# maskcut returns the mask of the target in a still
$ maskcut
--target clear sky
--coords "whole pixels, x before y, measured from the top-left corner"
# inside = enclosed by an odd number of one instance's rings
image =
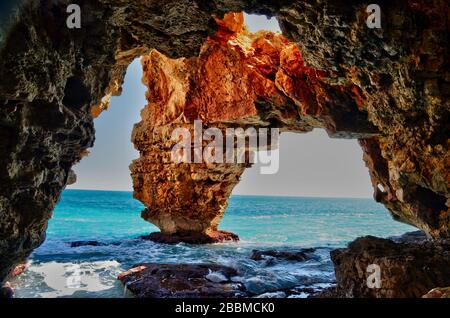
[[[323,130],[317,129],[310,133],[305,134],[283,133],[280,139],[280,167],[278,173],[271,175],[262,175],[257,164],[245,171],[240,182],[232,193],[236,194],[342,197],[372,197],[372,191],[368,171],[362,160],[362,152],[356,140],[330,139]],[[122,95],[111,99],[110,108],[102,113],[95,121],[96,141],[90,155],[82,160],[74,169],[77,175],[77,182],[68,188],[87,189],[120,190],[132,191],[132,183],[128,166],[138,155],[131,142],[131,133],[134,123],[140,122],[140,110],[146,105],[145,94],[146,87],[141,83],[142,69],[137,58],[129,67],[125,79]],[[262,29],[274,31],[280,31],[276,19],[268,19],[263,16],[246,15],[246,21],[250,31],[254,32]]]

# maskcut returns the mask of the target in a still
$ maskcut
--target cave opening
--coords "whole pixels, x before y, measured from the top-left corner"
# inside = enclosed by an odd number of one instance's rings
[[[89,154],[82,159],[79,163],[74,166],[74,170],[77,176],[77,182],[67,187],[69,189],[83,189],[90,190],[97,189],[117,191],[132,191],[132,185],[128,167],[132,160],[136,159],[139,155],[130,140],[132,131],[134,124],[140,121],[140,113],[146,104],[145,93],[147,88],[141,83],[142,73],[142,68],[139,57],[133,60],[128,66],[122,87],[120,96],[111,96],[108,108],[104,110],[94,119],[95,135],[95,142],[93,147],[89,150]]]
[[[85,145],[92,141],[93,134],[89,129],[92,118],[86,110],[89,106],[89,98],[98,99],[109,78],[109,72],[96,71],[116,67],[113,55],[117,44],[115,40],[102,42],[97,41],[104,36],[109,40],[109,35],[117,36],[122,40],[120,53],[130,53],[127,49],[131,49],[131,55],[143,47],[136,48],[136,41],[142,41],[138,44],[149,45],[155,42],[157,47],[166,53],[179,56],[197,49],[192,43],[197,43],[212,29],[197,25],[205,22],[201,19],[189,19],[190,11],[186,15],[186,19],[171,20],[173,16],[168,17],[170,29],[162,28],[160,22],[168,20],[157,15],[154,22],[149,16],[144,25],[136,22],[140,16],[135,11],[139,11],[139,5],[135,7],[120,11],[111,20],[106,18],[99,28],[89,28],[89,35],[85,42],[81,35],[73,38],[64,27],[60,27],[63,21],[59,18],[52,20],[52,14],[25,20],[32,25],[31,32],[35,31],[40,33],[39,25],[48,25],[50,28],[40,28],[48,33],[44,42],[37,36],[28,37],[19,45],[5,46],[12,51],[4,54],[4,64],[12,63],[4,79],[9,82],[5,90],[8,98],[13,97],[12,101],[6,100],[7,110],[11,112],[4,121],[18,131],[17,135],[22,139],[18,148],[11,147],[12,168],[10,176],[5,172],[5,189],[9,186],[15,191],[13,199],[2,200],[2,205],[7,208],[5,214],[11,222],[6,225],[6,244],[2,244],[2,250],[9,259],[2,266],[2,281],[11,267],[22,255],[26,256],[42,242],[51,209],[70,175],[68,170],[83,151]],[[280,10],[287,4],[266,4],[269,9],[259,8],[257,2],[252,10],[262,12],[266,10],[279,15],[283,19],[284,30],[291,35],[291,39],[302,39],[310,42],[304,43],[305,61],[313,62],[320,67],[326,60],[331,67],[354,65],[351,69],[339,69],[344,82],[340,89],[332,91],[331,103],[297,103],[303,115],[320,116],[322,110],[328,110],[327,118],[313,118],[314,123],[310,127],[324,127],[324,122],[342,133],[341,137],[347,137],[348,132],[367,136],[351,138],[370,138],[374,136],[367,145],[363,146],[367,162],[381,160],[389,167],[389,174],[394,171],[394,176],[377,175],[380,170],[370,166],[372,177],[379,190],[382,202],[389,208],[414,217],[412,223],[427,231],[427,226],[433,227],[435,238],[448,236],[448,218],[440,211],[446,208],[443,194],[437,195],[437,190],[443,183],[440,179],[446,167],[442,164],[446,149],[441,146],[429,149],[432,154],[422,155],[428,147],[427,141],[422,139],[428,127],[423,105],[428,107],[431,119],[434,112],[431,102],[425,99],[419,103],[416,97],[404,98],[398,91],[410,92],[415,88],[421,88],[425,68],[430,70],[434,77],[446,66],[445,62],[437,61],[436,65],[427,65],[432,59],[418,59],[414,50],[410,50],[413,44],[406,43],[405,39],[394,34],[390,34],[389,39],[382,37],[373,37],[368,46],[366,39],[372,34],[370,30],[362,29],[352,20],[354,15],[348,15],[349,10],[341,11],[340,6],[335,6],[330,2],[330,10],[321,11],[314,7],[310,8],[302,7],[307,14],[306,18],[302,17],[297,7],[292,7],[288,10]],[[193,248],[182,244],[170,248],[141,240],[137,240],[135,236],[124,240],[114,236],[122,229],[127,232],[131,228],[135,229],[134,224],[122,219],[118,224],[112,215],[99,210],[97,223],[93,225],[97,234],[101,232],[103,241],[87,241],[73,242],[67,241],[74,237],[84,239],[86,224],[93,223],[88,218],[79,215],[78,223],[66,219],[52,220],[58,226],[49,229],[49,240],[33,255],[34,271],[26,272],[22,283],[26,284],[37,278],[36,285],[42,285],[31,291],[31,295],[58,296],[91,296],[108,295],[123,296],[121,292],[110,293],[118,273],[131,267],[136,260],[150,260],[161,263],[165,262],[219,260],[229,264],[248,264],[250,258],[256,262],[259,254],[250,253],[253,244],[260,242],[276,242],[284,244],[290,241],[291,234],[300,231],[304,239],[293,243],[303,242],[306,246],[326,242],[331,246],[342,246],[342,242],[332,240],[341,224],[351,225],[355,228],[368,225],[361,221],[367,211],[364,207],[355,208],[361,201],[344,202],[332,197],[340,208],[335,210],[328,206],[320,207],[312,200],[300,204],[304,208],[308,205],[310,209],[304,218],[299,220],[305,227],[298,227],[298,223],[292,222],[292,217],[298,218],[298,214],[293,213],[299,204],[294,197],[280,198],[269,197],[266,201],[248,200],[232,200],[227,213],[229,222],[235,222],[227,224],[225,219],[221,226],[239,233],[247,231],[251,236],[242,235],[243,241],[238,249],[231,245],[198,247]],[[280,281],[284,282],[291,278],[276,276],[281,272],[289,272],[286,267],[277,270],[271,263],[262,272],[269,270],[260,276],[260,268],[244,267],[246,275],[250,272],[253,276],[244,277],[247,289],[255,295],[264,292],[260,287],[265,283],[274,284],[279,289],[287,286],[279,286]],[[45,115],[51,114],[53,106],[61,106],[61,103],[75,111],[73,116],[68,122],[68,126],[73,123],[77,127],[86,129],[85,143],[77,143],[81,137],[77,132],[69,129],[63,133],[57,133],[51,122],[45,120]],[[414,46],[419,47],[428,42],[429,34],[442,32],[434,29],[424,31],[415,29],[414,18],[417,10],[422,10],[416,7],[408,9],[404,17],[404,21],[399,21],[399,25],[406,26],[409,34],[419,34],[418,39]],[[29,54],[35,46],[41,48],[48,61],[57,65],[64,65],[64,71],[47,78],[30,76],[43,66],[40,59],[36,59],[34,54]],[[304,70],[299,75],[320,74],[313,79],[320,80],[325,77],[327,82],[320,82],[319,88],[337,86],[333,78],[319,70],[308,68],[294,58],[283,62],[292,62]],[[110,197],[96,193],[84,202],[96,205],[101,200],[123,215],[125,202],[124,198],[119,198],[118,203],[111,204]],[[329,12],[333,12],[332,19],[340,25],[350,25],[350,28],[339,30],[338,34],[331,32],[335,26],[328,23],[310,23],[310,13],[319,15],[324,14],[325,18],[330,18]],[[281,85],[288,83],[289,75],[277,83],[283,90],[292,99],[311,101],[313,96],[306,94],[299,96],[294,93],[299,90],[289,90],[287,86]],[[381,71],[380,78],[372,77],[373,69],[367,66],[368,57],[382,56],[385,63],[380,63]],[[114,152],[102,158],[100,167],[104,167],[109,175],[116,175],[116,167],[107,165],[116,158]],[[277,114],[276,118],[268,116],[259,120],[269,119],[270,123],[289,126],[291,118],[281,116],[287,114]],[[89,281],[77,281],[77,273],[96,273],[99,283],[90,284]],[[11,38],[23,38],[15,35],[22,33],[28,34],[22,20],[18,20],[17,26],[8,38],[8,44],[12,43]],[[28,122],[17,120],[19,114],[14,108],[18,105],[26,111],[32,109],[28,114],[35,119]],[[387,228],[383,222],[377,223],[379,219],[373,219],[370,224],[382,232],[370,234],[385,236]],[[397,65],[412,75],[404,81],[398,79],[403,75],[393,72],[392,65]],[[62,46],[54,45],[56,41],[64,38],[69,39],[72,50],[61,50]],[[52,285],[51,281],[62,267],[61,281],[64,287]],[[432,201],[425,206],[425,215],[418,215],[421,205],[413,204],[417,201]],[[219,177],[215,175],[217,179],[209,178],[204,182],[205,188],[209,187],[213,188]],[[182,190],[189,195],[196,182],[187,182]],[[75,214],[85,207],[78,201],[74,207],[67,212]],[[430,121],[430,126],[438,132],[442,131],[441,122]],[[36,89],[38,82],[50,84],[49,91]],[[40,158],[43,162],[29,162],[29,158],[37,158],[41,153],[52,155]],[[398,10],[386,10],[386,19],[398,15]],[[355,126],[345,126],[347,117],[359,121]],[[433,83],[427,83],[424,92],[424,96],[431,96],[429,88],[433,88]],[[430,51],[442,52],[433,48],[443,45],[438,41],[432,44]],[[195,192],[195,199],[214,197]],[[159,14],[164,15],[166,11],[171,14],[181,12],[174,10],[159,10]],[[374,131],[370,129],[371,122],[376,124],[382,131]],[[271,71],[265,79],[273,82],[276,78]],[[418,115],[409,117],[410,107],[417,110]],[[109,180],[100,185],[103,188],[112,186],[113,182]],[[341,214],[349,207],[353,208],[353,215]],[[52,85],[57,83],[47,83],[54,78],[61,84],[54,89]],[[382,105],[382,113],[373,110],[373,105]],[[323,213],[321,219],[311,220],[318,211]],[[119,143],[119,140],[110,134],[110,143]],[[274,181],[262,181],[261,184],[268,183],[273,187],[278,187]],[[406,140],[409,135],[422,136],[415,140]],[[194,31],[183,33],[192,22]],[[321,269],[330,265],[325,262],[315,267]],[[414,122],[413,117],[423,118],[425,122]],[[370,103],[364,106],[362,97],[367,97]],[[380,147],[379,151],[370,147],[370,142]],[[34,218],[29,217],[34,207],[37,211]],[[347,110],[355,106],[359,109],[357,113]],[[211,12],[207,11],[201,17],[212,17]],[[184,202],[181,208],[188,208],[191,202]],[[304,240],[305,237],[320,239],[308,242]],[[391,49],[390,46],[397,46],[401,49],[397,52]],[[424,175],[419,173],[430,170],[434,174]],[[79,49],[93,46],[97,50],[87,50]],[[24,98],[23,102],[17,103],[13,98]],[[424,163],[430,159],[436,160],[428,166]],[[79,182],[86,180],[79,171]],[[259,62],[257,57],[251,61],[253,66]],[[25,69],[18,68],[17,65],[31,65]],[[311,40],[318,40],[321,45],[315,46]],[[344,101],[349,101],[349,104],[339,103],[339,96]],[[158,175],[157,180],[166,180],[164,175]],[[250,107],[244,115],[249,115],[254,109]],[[191,177],[201,180],[202,176],[195,174]],[[166,198],[176,198],[172,191]],[[376,93],[371,96],[363,96],[366,92]],[[347,175],[342,177],[340,187],[347,178]],[[217,204],[221,209],[224,205],[224,200]],[[43,116],[32,115],[41,110]],[[97,8],[92,8],[93,15],[97,15]],[[86,22],[92,25],[94,19],[87,19]],[[257,248],[268,248],[268,245],[258,245]],[[148,232],[148,223],[141,223],[145,225],[145,232]],[[209,6],[203,7],[208,10],[217,11]],[[39,277],[44,277],[44,283],[40,284]],[[120,34],[124,29],[129,37]],[[417,63],[406,64],[411,60],[417,60]],[[174,181],[185,181],[182,176]],[[66,231],[70,231],[74,236],[67,236]],[[137,26],[131,30],[127,33],[129,26]],[[119,127],[110,120],[110,126]],[[232,171],[231,177],[240,176]],[[333,228],[328,231],[322,230],[330,226]],[[440,19],[439,14],[435,14],[435,20]],[[159,32],[147,32],[153,28]],[[414,191],[407,193],[402,191],[411,189]],[[346,232],[351,233],[350,228],[344,228]],[[63,63],[71,60],[76,64]],[[407,188],[406,179],[412,186]],[[411,162],[417,162],[417,166],[410,165]],[[389,127],[395,127],[397,131],[392,131]],[[334,159],[333,155],[325,155],[329,158]],[[282,64],[289,69],[289,63]],[[277,277],[278,281],[274,282],[272,277]],[[117,8],[109,8],[112,13]],[[130,134],[120,134],[128,138]],[[259,209],[259,214],[255,214],[255,209]],[[181,224],[187,220],[180,218]],[[285,227],[288,222],[293,227]],[[352,7],[359,10],[365,8],[359,7]],[[37,96],[42,99],[31,100]],[[170,208],[176,200],[169,203]],[[249,224],[247,228],[238,227]],[[141,205],[132,209],[139,210]],[[93,86],[89,91],[89,82]],[[429,27],[421,24],[420,28]],[[53,240],[56,233],[58,240]],[[93,267],[94,262],[101,262]],[[257,109],[263,113],[267,110]],[[40,20],[47,19],[45,24]],[[257,97],[268,97],[261,94]],[[98,141],[101,135],[99,128]],[[403,177],[397,180],[396,175]],[[77,74],[81,70],[86,73]],[[89,162],[85,157],[85,165]],[[285,218],[287,222],[279,222]],[[87,285],[87,289],[79,288]],[[21,199],[27,194],[26,200]],[[37,111],[37,106],[43,106]],[[405,112],[399,112],[403,107]],[[288,186],[290,190],[296,187]],[[16,226],[21,230],[16,232]],[[320,55],[319,60],[313,61]],[[110,56],[112,61],[107,63]],[[259,93],[266,91],[262,88]],[[326,183],[322,182],[322,189]],[[312,188],[310,182],[308,190]],[[214,251],[221,251],[217,255]],[[56,54],[48,49],[55,50]],[[346,51],[350,54],[341,54]],[[30,82],[23,81],[28,78]],[[34,199],[38,201],[31,204]],[[179,29],[184,29],[180,34]],[[172,8],[169,2],[167,6]],[[36,90],[35,95],[31,91]],[[355,129],[361,127],[361,131]],[[367,230],[362,234],[368,234]],[[220,79],[217,83],[222,84]],[[103,225],[101,230],[99,224]],[[290,53],[295,52],[295,48]],[[91,158],[95,158],[95,153]],[[66,281],[68,275],[70,279]]]
[[[279,140],[279,170],[273,174],[261,174],[259,167],[262,163],[257,163],[245,171],[240,182],[233,191],[234,195],[246,192],[253,195],[274,195],[320,197],[339,197],[372,198],[373,190],[367,169],[362,158],[362,151],[355,139],[342,139],[330,138],[324,129],[317,128],[307,133],[281,132]]]
[[[218,224],[226,230],[226,223],[219,223],[224,214],[230,219],[233,213],[224,213],[229,195],[233,187],[237,184],[234,194],[277,196],[287,196],[363,198],[372,203],[369,176],[361,158],[362,154],[356,140],[357,136],[372,134],[372,127],[365,131],[364,116],[354,111],[359,107],[347,98],[356,87],[340,96],[345,87],[340,87],[337,94],[332,96],[337,98],[336,107],[342,107],[339,102],[348,103],[349,110],[343,111],[349,116],[335,116],[333,107],[330,116],[334,118],[333,125],[342,132],[331,131],[335,137],[349,138],[353,140],[329,139],[322,128],[307,134],[283,133],[284,149],[293,152],[299,151],[310,157],[300,159],[306,178],[295,173],[298,167],[292,159],[275,178],[262,178],[254,173],[259,167],[247,169],[242,182],[236,181],[242,171],[237,167],[213,167],[192,165],[181,168],[163,164],[171,145],[167,143],[166,130],[178,125],[185,125],[199,116],[218,121],[226,121],[230,108],[238,105],[244,109],[242,116],[249,116],[247,105],[238,97],[236,105],[232,105],[235,84],[231,83],[231,90],[218,93],[209,91],[208,85],[222,85],[216,78],[226,80],[236,65],[242,67],[241,61],[234,59],[239,49],[245,60],[248,52],[270,50],[268,54],[257,57],[242,68],[242,76],[247,79],[256,75],[245,70],[260,67],[259,61],[269,61],[261,67],[268,67],[267,78],[261,81],[269,87],[276,81],[277,88],[271,87],[272,91],[288,89],[279,80],[281,75],[271,69],[273,63],[283,70],[294,65],[293,72],[305,72],[306,79],[311,75],[312,86],[300,84],[297,89],[303,91],[298,95],[290,95],[296,100],[297,106],[288,101],[280,106],[295,114],[298,106],[307,119],[298,125],[294,122],[300,119],[273,113],[267,118],[261,118],[257,125],[265,121],[275,125],[284,126],[286,131],[310,131],[312,126],[321,127],[327,126],[320,117],[321,107],[316,85],[322,74],[304,66],[300,54],[295,50],[277,53],[271,41],[281,39],[266,31],[281,33],[276,19],[258,15],[244,15],[248,33],[239,38],[240,31],[233,31],[233,23],[242,24],[242,17],[238,14],[231,14],[224,19],[218,33],[237,33],[237,38],[220,35],[205,44],[198,59],[172,59],[154,50],[142,60],[144,71],[144,83],[149,88],[146,94],[149,103],[142,113],[142,120],[135,127],[132,140],[142,156],[130,166],[134,183],[134,196],[146,205],[141,215],[146,220],[156,225],[161,231],[149,234],[148,239],[163,242],[183,241],[188,242],[213,242],[217,237],[221,240],[222,231],[217,231]],[[362,126],[362,131],[352,125],[353,115],[362,117],[356,125]],[[299,138],[311,138],[309,147],[303,147]],[[355,233],[340,242],[348,241],[359,235]],[[238,44],[251,39],[258,44]],[[209,68],[209,61],[215,62],[214,69]],[[264,108],[264,102],[254,101],[260,107]],[[378,210],[379,206],[360,209]],[[285,38],[281,44],[292,45]],[[200,79],[195,76],[202,73],[206,78]],[[203,62],[206,68],[195,69]],[[203,100],[209,100],[211,104],[203,105]],[[270,185],[258,189],[254,185]],[[221,46],[226,46],[228,51],[223,51]],[[367,233],[366,229],[361,229],[361,234]],[[149,140],[149,131],[154,135]],[[235,49],[233,40],[239,45]],[[300,178],[300,183],[292,177]],[[298,201],[297,206],[301,207],[302,203]],[[326,231],[325,222],[322,231]],[[158,136],[162,130],[164,135]]]
[[[274,174],[261,174],[261,163],[256,163],[251,167],[246,169],[230,198],[228,208],[221,223],[220,228],[238,233],[243,241],[254,240],[257,234],[258,240],[269,244],[282,245],[297,244],[302,246],[312,244],[313,241],[322,240],[324,245],[342,245],[360,236],[369,235],[398,235],[415,229],[411,226],[393,221],[387,209],[381,204],[373,200],[373,190],[367,169],[362,158],[362,151],[356,139],[342,139],[330,138],[324,129],[315,129],[310,133],[302,133],[285,132],[280,134],[279,153],[279,171]],[[265,228],[262,233],[256,234],[259,228]]]
[[[275,17],[268,17],[264,15],[251,14],[244,12],[244,21],[248,29],[252,33],[256,33],[259,31],[269,31],[278,33],[282,33],[278,22]]]
[[[281,152],[290,151],[282,157],[287,159],[287,164],[281,163],[281,172],[273,175],[262,175],[257,173],[260,166],[256,165],[245,171],[241,181],[233,191],[233,195],[249,195],[317,197],[370,198],[372,194],[368,172],[361,159],[361,151],[356,140],[329,139],[323,129],[317,129],[307,134],[285,133],[281,135],[282,146]],[[77,183],[70,185],[69,189],[133,190],[129,174],[128,165],[140,155],[129,141],[132,127],[141,120],[140,112],[147,103],[145,98],[147,87],[138,81],[142,76],[142,68],[138,58],[129,65],[123,86],[122,96],[112,98],[110,107],[95,120],[96,132],[96,142],[91,154],[82,160],[74,169],[78,177]],[[262,31],[281,32],[276,18],[244,13],[244,17],[248,32],[256,33]],[[79,90],[80,85],[75,77],[68,80],[67,90]],[[226,213],[221,227],[226,228],[232,213]],[[80,102],[68,92],[68,102],[75,103]],[[140,220],[147,227],[144,234],[156,227]],[[213,185],[215,183],[207,180],[207,184]],[[232,211],[233,197],[230,202]],[[326,231],[325,225],[322,231]],[[369,232],[365,230],[362,234]]]
[[[147,88],[142,82],[143,71],[141,63],[141,57],[137,57],[129,64],[118,96],[107,96],[108,103],[94,119],[95,135],[95,143],[87,152],[80,162],[73,167],[76,177],[76,181],[66,187],[61,200],[54,210],[55,218],[49,221],[48,235],[58,235],[65,231],[76,232],[79,241],[97,241],[109,237],[108,242],[130,238],[135,238],[157,229],[154,225],[144,221],[138,213],[144,208],[139,201],[133,198],[133,188],[129,165],[140,155],[131,141],[132,130],[135,124],[141,120],[141,112],[147,103],[145,95]],[[61,222],[61,218],[71,223]],[[77,204],[81,207],[75,210]]]

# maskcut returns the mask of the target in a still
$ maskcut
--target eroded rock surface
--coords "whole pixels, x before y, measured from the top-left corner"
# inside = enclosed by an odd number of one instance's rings
[[[227,14],[223,20],[216,20],[219,30],[205,42],[198,57],[186,59],[170,59],[155,50],[143,59],[145,75],[144,82],[149,88],[147,95],[149,102],[142,114],[143,121],[134,128],[133,141],[142,156],[131,165],[136,197],[147,206],[142,216],[159,227],[163,234],[183,234],[216,231],[227,204],[227,199],[247,164],[175,164],[170,161],[170,152],[175,143],[170,134],[176,127],[189,129],[192,137],[194,120],[202,119],[204,131],[211,126],[223,130],[234,126],[279,127],[282,131],[307,132],[317,127],[327,129],[330,136],[338,138],[359,138],[374,189],[374,198],[385,205],[395,219],[418,227],[430,237],[449,237],[450,212],[448,207],[449,163],[447,118],[449,113],[448,94],[448,61],[434,54],[448,53],[447,20],[448,5],[440,1],[428,5],[419,1],[408,1],[401,4],[385,4],[384,28],[380,30],[365,27],[365,5],[359,4],[337,7],[327,2],[319,11],[317,5],[296,2],[281,8],[278,17],[284,34],[289,38],[269,32],[248,33],[242,25],[242,17],[238,14]],[[296,26],[301,21],[310,27]]]
[[[168,233],[154,232],[142,237],[144,239],[149,240],[160,243],[172,244],[176,244],[182,242],[192,244],[207,244],[223,242],[230,241],[238,241],[239,237],[235,234],[230,232],[219,230],[213,230],[215,231],[198,232],[190,231],[183,233]]]
[[[438,241],[424,241],[420,243],[396,243],[391,240],[367,236],[358,239],[349,244],[347,248],[332,251],[331,255],[335,268],[337,287],[326,296],[331,297],[382,298],[419,298],[435,287],[450,285],[450,241],[446,240]],[[368,281],[374,283],[370,275],[374,273],[374,268],[368,268],[372,263],[380,267],[380,283],[379,288],[369,288]]]
[[[147,206],[141,216],[159,227],[163,236],[188,237],[196,234],[220,238],[216,231],[227,205],[227,200],[245,168],[251,165],[247,159],[245,163],[219,163],[201,158],[197,161],[194,153],[190,163],[174,163],[171,152],[179,141],[179,135],[172,135],[176,129],[185,128],[189,133],[189,145],[195,142],[196,134],[206,133],[208,128],[218,129],[224,136],[220,142],[226,146],[226,129],[241,127],[265,128],[269,127],[278,128],[284,131],[307,132],[316,127],[325,128],[332,134],[347,138],[370,137],[380,133],[369,121],[367,112],[360,109],[361,97],[356,86],[350,83],[345,84],[333,82],[331,73],[310,68],[306,66],[298,47],[280,34],[262,31],[252,34],[245,30],[242,13],[230,13],[222,20],[217,20],[220,29],[205,42],[198,57],[173,59],[167,57],[155,50],[143,58],[144,75],[143,82],[148,86],[147,97],[149,102],[142,112],[142,121],[135,126],[132,139],[141,156],[131,164],[134,187],[134,196]],[[205,149],[211,141],[200,140],[197,147]],[[221,146],[221,157],[225,161],[227,149]],[[195,120],[201,120],[202,127],[197,133]],[[256,150],[247,145],[245,149],[246,153]],[[270,144],[270,148],[275,149],[276,145]],[[199,149],[204,154],[206,150]]]
[[[68,29],[66,25],[66,7],[73,2],[64,0],[50,1],[24,0],[11,6],[8,19],[3,19],[9,12],[2,12],[0,47],[0,258],[0,282],[4,281],[14,266],[22,261],[44,240],[48,221],[65,185],[73,181],[71,167],[83,157],[94,142],[93,117],[107,107],[107,100],[111,95],[119,94],[127,65],[136,57],[155,48],[169,56],[196,55],[206,36],[214,33],[215,24],[210,12],[189,1],[77,1],[81,8],[82,29]]]
[[[305,261],[309,259],[314,259],[315,257],[314,253],[315,249],[313,248],[305,248],[307,249],[302,249],[294,251],[276,250],[253,250],[250,258],[256,261],[275,259],[290,261]]]
[[[241,283],[235,283],[231,281],[231,277],[236,276],[237,272],[232,268],[214,264],[166,264],[148,263],[146,264],[139,264],[128,271],[119,275],[118,279],[123,282],[128,290],[139,298],[217,298],[242,297],[246,295],[245,288]]]
[[[440,288],[442,287],[438,287],[433,289],[426,294],[421,297],[424,298],[450,298],[450,287],[446,287]]]

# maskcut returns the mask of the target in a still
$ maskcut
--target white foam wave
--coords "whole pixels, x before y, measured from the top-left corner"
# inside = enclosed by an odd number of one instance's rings
[[[37,279],[40,280],[41,288],[40,297],[49,298],[73,296],[77,293],[81,292],[86,293],[95,293],[104,291],[112,288],[115,284],[115,276],[122,271],[120,264],[116,261],[100,261],[76,263],[66,262],[62,262],[31,263],[26,273],[22,274],[29,276],[33,280]],[[26,290],[26,286],[18,286],[20,291],[22,289],[24,293],[15,294],[19,297],[28,297]],[[21,280],[27,281],[25,278]]]

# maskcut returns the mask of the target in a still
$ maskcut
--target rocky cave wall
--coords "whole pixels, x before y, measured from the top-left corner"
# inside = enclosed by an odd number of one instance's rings
[[[296,1],[138,1],[116,0],[72,1],[54,0],[44,1],[28,0],[10,17],[8,24],[0,29],[0,150],[0,281],[6,279],[13,266],[23,260],[44,240],[46,227],[52,211],[71,175],[71,167],[83,157],[94,141],[93,119],[108,105],[108,97],[119,93],[126,67],[132,59],[156,49],[148,58],[160,59],[197,56],[208,37],[218,36],[219,27],[213,17],[223,17],[223,13],[243,11],[276,16],[286,39],[296,44],[305,67],[321,75],[319,79],[304,74],[298,82],[304,91],[280,89],[267,74],[256,72],[257,82],[270,85],[259,90],[252,89],[250,101],[242,111],[223,112],[236,122],[239,117],[256,116],[259,125],[272,124],[292,130],[307,130],[314,126],[326,127],[336,137],[344,137],[351,133],[360,140],[373,182],[376,200],[383,203],[396,219],[413,224],[434,238],[449,237],[449,178],[448,127],[450,74],[448,64],[449,8],[445,0],[426,0],[379,1],[382,11],[382,29],[370,29],[365,25],[367,1],[346,2],[318,0]],[[230,189],[243,168],[238,166],[216,189],[209,182],[204,193],[187,188],[194,180],[191,173],[185,187],[177,192],[184,198],[194,192],[207,209],[195,210],[201,212],[214,211],[211,219],[197,229],[213,229]],[[150,166],[133,163],[134,184],[144,188],[135,194],[150,206],[155,205],[159,211],[174,206],[175,215],[179,215],[183,206],[176,201],[151,201],[158,189],[152,182],[160,170],[160,179],[168,169],[150,170],[158,166],[149,160]],[[66,28],[67,4],[76,2],[82,7],[82,29]],[[146,147],[140,141],[156,146],[155,141],[136,130],[134,140],[140,150]],[[307,95],[310,88],[320,90],[326,98],[310,103]],[[211,109],[207,120],[224,123],[226,118],[214,117],[218,112]],[[226,177],[221,169],[231,170],[231,167],[212,167],[216,178]],[[194,168],[201,177],[212,169],[199,166]],[[216,195],[218,190],[224,200],[210,200],[208,195]],[[144,120],[142,126],[152,123],[157,117]],[[251,58],[242,60],[238,65],[249,65]],[[277,69],[267,70],[271,75],[281,70],[278,64]],[[194,114],[186,111],[182,110],[190,121]],[[181,68],[196,60],[178,63]],[[149,209],[149,219],[159,222],[152,214]],[[157,139],[164,135],[163,131],[156,133]],[[140,160],[145,161],[151,158],[143,155]],[[281,98],[268,101],[273,95]],[[308,105],[320,106],[311,110]],[[269,107],[269,111],[261,112],[264,107]],[[313,118],[313,124],[304,118]],[[208,52],[202,56],[208,60]]]

